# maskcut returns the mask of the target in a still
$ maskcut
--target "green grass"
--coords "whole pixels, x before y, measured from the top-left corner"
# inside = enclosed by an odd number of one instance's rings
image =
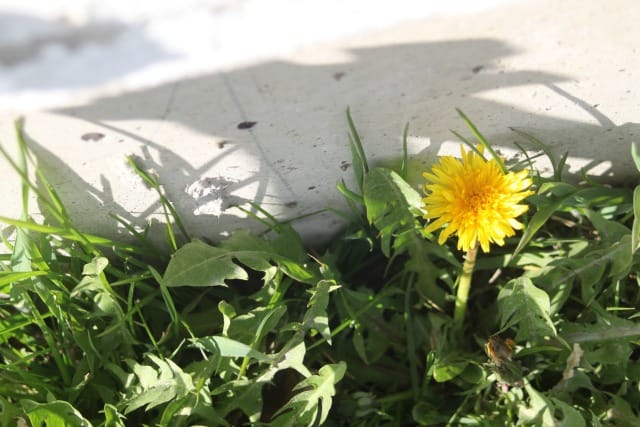
[[[10,252],[0,255],[0,426],[183,426],[202,425],[343,426],[433,425],[640,426],[640,341],[638,265],[640,188],[612,188],[592,183],[576,185],[560,181],[566,156],[553,160],[554,176],[545,179],[534,172],[536,194],[528,199],[531,206],[522,234],[478,257],[462,331],[453,324],[453,307],[462,258],[453,241],[442,247],[423,233],[422,198],[407,182],[406,130],[402,165],[399,171],[369,165],[353,119],[347,116],[357,189],[337,183],[350,208],[348,227],[322,252],[309,254],[295,230],[258,207],[255,217],[271,231],[262,237],[239,229],[215,247],[189,237],[174,207],[161,191],[160,180],[129,161],[142,180],[156,190],[165,212],[168,255],[121,219],[137,243],[127,244],[78,231],[46,177],[39,173],[17,126],[20,157],[10,162],[23,181],[24,214],[18,219],[0,218],[15,231],[15,239],[4,241]],[[515,340],[514,360],[489,360],[483,346],[492,334]],[[36,224],[27,214],[29,193],[36,193],[46,221]],[[540,141],[519,131],[534,149],[552,155]],[[466,116],[462,116],[474,136],[490,149],[489,143]],[[29,168],[35,168],[39,184],[30,181]]]

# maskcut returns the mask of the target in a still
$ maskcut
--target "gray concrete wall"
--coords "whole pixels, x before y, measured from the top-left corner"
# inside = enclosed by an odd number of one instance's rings
[[[451,129],[469,134],[454,110],[460,107],[501,151],[509,156],[517,151],[509,126],[529,131],[560,154],[569,150],[569,173],[579,177],[582,168],[593,178],[616,183],[637,183],[637,174],[629,155],[630,145],[640,134],[638,82],[640,59],[640,7],[636,0],[596,1],[511,1],[474,13],[439,14],[305,45],[272,59],[265,58],[243,66],[222,68],[145,87],[100,93],[98,97],[66,100],[63,106],[25,113],[25,133],[40,165],[59,192],[79,226],[88,231],[113,234],[117,226],[106,214],[111,211],[138,225],[161,218],[156,195],[149,191],[126,165],[124,156],[135,155],[143,166],[157,172],[169,198],[174,201],[193,234],[218,239],[237,227],[262,228],[231,205],[252,200],[283,221],[328,207],[345,208],[335,184],[342,179],[352,184],[345,109],[349,105],[372,163],[391,162],[400,155],[403,124],[410,122],[409,150],[412,156],[412,184],[421,186],[420,172],[440,154],[458,151]],[[343,223],[335,215],[326,213],[295,222],[309,244],[326,240]],[[19,215],[19,183],[9,170],[3,166],[0,190],[5,197],[0,215]],[[14,147],[10,123],[16,111],[3,112],[0,135],[3,146]],[[256,122],[252,127],[243,129],[242,122]]]

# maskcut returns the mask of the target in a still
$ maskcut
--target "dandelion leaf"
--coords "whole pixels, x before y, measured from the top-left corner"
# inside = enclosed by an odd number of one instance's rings
[[[550,316],[550,300],[548,295],[545,291],[534,286],[530,279],[525,276],[509,281],[499,293],[498,300],[501,316],[501,329],[512,327],[517,329],[516,341],[521,341],[541,338],[548,335],[556,336],[556,330]]]
[[[30,400],[25,399],[20,402],[32,426],[57,426],[80,427],[91,427],[92,425],[88,420],[83,417],[81,413],[68,402],[59,400],[46,403],[40,403]]]
[[[326,339],[329,344],[331,344],[331,331],[330,331],[327,311],[327,307],[329,302],[329,294],[331,285],[336,283],[328,280],[322,280],[317,285],[309,301],[308,308],[304,316],[303,324],[310,329],[314,329],[321,334],[322,337]]]
[[[379,231],[381,242],[381,249],[386,256],[390,256],[392,238],[409,229],[413,229],[416,214],[420,212],[422,201],[419,193],[412,188],[394,171],[384,168],[377,168],[371,170],[366,176],[364,182],[364,199],[366,207],[368,221],[376,227]]]
[[[138,380],[138,384],[130,389],[132,394],[127,397],[125,414],[129,413],[146,405],[146,411],[174,399],[181,399],[189,393],[195,390],[192,377],[186,373],[170,359],[163,359],[152,354],[147,354],[147,357],[152,361],[155,366],[149,365],[133,364],[132,369]]]
[[[327,419],[332,402],[332,399],[336,392],[335,388],[335,384],[341,380],[346,370],[346,365],[343,361],[342,363],[325,365],[319,370],[317,375],[313,375],[303,380],[293,390],[298,391],[285,406],[280,409],[277,414],[277,418],[273,421],[272,426],[305,425],[305,426],[322,425]]]
[[[410,259],[405,265],[407,269],[416,273],[418,277],[417,285],[422,291],[424,297],[436,305],[443,306],[445,302],[445,294],[435,283],[435,267],[430,260],[433,254],[429,252],[421,233],[422,226],[417,219],[422,216],[422,199],[419,193],[415,190],[394,171],[384,168],[376,168],[369,171],[364,179],[364,199],[368,221],[375,226],[379,233],[381,249],[385,256],[393,258],[405,253],[410,254]]]
[[[254,270],[266,272],[271,270],[275,263],[284,273],[295,279],[306,283],[311,281],[313,275],[306,263],[306,255],[299,240],[299,236],[294,232],[285,232],[272,241],[266,240],[253,235],[244,229],[235,233],[218,247],[209,245],[201,241],[195,240],[187,244],[175,252],[164,274],[165,283],[170,287],[183,286],[226,286],[226,281],[232,279],[248,280],[248,274],[243,265]]]

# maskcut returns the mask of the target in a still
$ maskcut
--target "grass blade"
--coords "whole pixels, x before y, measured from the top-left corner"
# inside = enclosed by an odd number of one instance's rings
[[[406,180],[408,176],[408,143],[407,139],[408,135],[409,123],[407,122],[405,126],[403,131],[402,144],[402,155],[401,172],[400,174],[403,179]]]
[[[348,125],[350,130],[349,139],[352,156],[353,167],[358,183],[359,188],[362,189],[364,180],[364,176],[369,170],[369,168],[364,150],[362,144],[361,139],[353,121],[349,107],[346,111]]]
[[[456,110],[473,134],[480,143],[490,154],[493,159],[497,162],[501,169],[503,173],[507,173],[506,168],[502,159],[493,149],[491,145],[488,141],[483,135],[471,121],[460,109],[456,109]]]

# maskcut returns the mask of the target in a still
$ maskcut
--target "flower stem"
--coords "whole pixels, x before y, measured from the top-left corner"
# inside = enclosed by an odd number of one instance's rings
[[[469,250],[466,254],[457,290],[454,312],[454,328],[459,331],[462,331],[463,324],[466,311],[468,298],[470,290],[472,274],[474,269],[478,248],[477,244]]]

